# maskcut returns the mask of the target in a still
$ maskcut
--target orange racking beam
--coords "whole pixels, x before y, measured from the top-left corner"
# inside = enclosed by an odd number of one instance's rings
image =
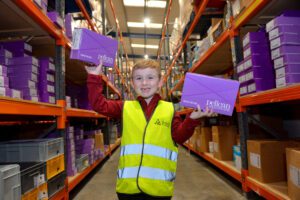
[[[48,199],[53,200],[68,200],[68,191],[67,193],[65,186],[64,188],[60,190],[60,191],[56,193],[50,198]]]
[[[169,0],[169,3],[167,9],[166,17],[164,21],[163,31],[162,32],[162,36],[160,41],[158,50],[157,55],[157,59],[159,59],[160,51],[161,53],[162,44],[165,39],[166,27],[168,26],[169,16],[172,4],[172,0]]]
[[[165,81],[167,76],[169,76],[176,62],[176,61],[184,47],[189,38],[189,37],[192,33],[200,18],[203,13],[204,12],[207,5],[209,1],[210,0],[203,0],[197,13],[186,35],[186,36],[181,44],[181,45],[174,58],[173,61],[169,67],[168,71],[164,78],[164,82]]]
[[[84,4],[83,4],[82,0],[76,0],[76,3],[82,12],[84,16],[88,22],[89,25],[92,29],[94,31],[98,33],[99,33],[99,30],[93,22],[85,8]]]
[[[87,110],[81,109],[72,108],[68,108],[67,107],[66,112],[67,117],[79,117],[96,118],[106,118],[106,116],[100,114],[94,111]]]

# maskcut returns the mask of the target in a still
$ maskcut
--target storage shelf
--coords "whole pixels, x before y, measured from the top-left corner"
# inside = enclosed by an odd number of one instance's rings
[[[49,199],[51,200],[67,200],[68,198],[67,197],[66,188],[65,187],[63,188],[58,192]]]
[[[240,97],[238,101],[239,103],[237,104],[241,107],[244,107],[253,105],[257,105],[271,103],[282,102],[294,100],[300,100],[300,84],[296,84],[294,85],[289,86],[282,88],[278,88],[256,93],[251,94]]]
[[[26,100],[22,100],[6,97],[0,97],[0,108],[1,106],[0,114],[5,115],[5,114],[10,115],[27,115],[48,116],[61,116],[63,112],[63,107],[57,105],[44,103],[30,101]]]
[[[102,77],[102,79],[107,85],[112,92],[115,93],[121,98],[122,96],[120,92],[108,79],[108,76],[107,78],[104,74]]]
[[[235,168],[232,161],[222,161],[215,158],[213,156],[211,153],[205,153],[199,152],[194,149],[189,145],[187,144],[182,144],[186,147],[191,151],[198,155],[209,162],[217,167],[221,170],[228,174],[230,176],[237,180],[237,181],[242,182],[242,180],[241,171]]]
[[[261,196],[267,199],[281,200],[283,199],[288,200],[290,199],[287,194],[287,182],[281,182],[271,183],[265,184],[258,181],[248,176],[245,181],[246,181],[246,186],[250,188],[255,192]]]
[[[108,156],[120,145],[120,140],[117,140],[115,144],[113,144],[113,149],[112,149],[105,153],[104,157],[99,159],[93,163],[93,164],[88,167],[83,171],[79,173],[78,172],[75,176],[69,177],[67,178],[68,186],[68,192],[72,191],[91,171],[95,168]]]
[[[67,108],[66,111],[66,116],[69,117],[79,117],[96,118],[106,118],[106,116],[100,114],[94,111],[81,109],[73,108]]]

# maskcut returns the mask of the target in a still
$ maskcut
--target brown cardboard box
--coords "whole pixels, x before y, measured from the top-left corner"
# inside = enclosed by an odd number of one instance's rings
[[[212,141],[212,135],[211,128],[209,127],[202,127],[200,128],[199,137],[198,135],[196,146],[196,150],[200,152],[209,152],[209,142]]]
[[[286,151],[287,161],[288,189],[288,195],[291,199],[292,200],[300,200],[300,148],[295,149],[289,148],[287,148]]]
[[[214,157],[220,160],[233,160],[233,152],[232,148],[234,144],[235,146],[236,140],[237,128],[234,126],[213,126],[212,129],[212,136],[214,144]]]
[[[197,142],[200,132],[200,127],[198,126],[196,127],[195,127],[193,136],[192,136],[190,140],[190,144],[194,150],[196,150]]]
[[[100,131],[100,133],[96,133],[94,137],[95,137],[95,149],[102,149],[100,150],[104,152],[104,140],[103,135]]]
[[[286,167],[285,148],[290,147],[297,147],[300,143],[286,141],[266,140],[248,140],[247,143],[248,161],[248,165],[249,175],[255,179],[261,182],[266,183],[286,181]]]

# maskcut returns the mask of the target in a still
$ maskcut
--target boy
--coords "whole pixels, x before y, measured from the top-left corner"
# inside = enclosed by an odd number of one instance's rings
[[[182,122],[180,116],[175,113],[172,103],[163,101],[157,92],[162,85],[161,72],[160,66],[156,61],[150,60],[142,60],[134,65],[132,71],[132,82],[135,91],[138,95],[137,100],[133,101],[122,101],[108,100],[102,95],[103,83],[100,77],[102,65],[92,69],[87,67],[88,77],[87,81],[89,92],[89,100],[94,110],[100,113],[113,118],[122,119],[122,129],[121,150],[118,171],[118,176],[116,188],[119,200],[144,200],[159,199],[170,200],[173,194],[174,182],[175,178],[178,150],[176,143],[183,144],[193,133],[194,129],[199,123],[198,119],[211,116],[214,114],[208,109],[203,113],[199,107],[195,110]]]

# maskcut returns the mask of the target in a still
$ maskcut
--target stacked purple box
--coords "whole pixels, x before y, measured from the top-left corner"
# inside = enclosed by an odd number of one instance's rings
[[[63,20],[57,11],[50,11],[52,12],[48,12],[47,15],[54,24],[60,28],[62,28],[64,24],[63,21]]]
[[[79,154],[88,154],[89,159],[89,163],[92,164],[94,161],[94,146],[95,142],[94,139],[90,138],[91,139],[86,139],[82,140],[81,144],[77,145],[76,146],[76,152],[77,156]]]
[[[9,87],[9,83],[8,72],[6,65],[7,64],[9,63],[9,58],[13,57],[12,56],[12,53],[9,51],[5,49],[1,48],[0,51],[0,96],[6,96],[11,97],[11,91]]]
[[[43,102],[55,104],[56,103],[55,96],[55,67],[53,59],[49,57],[41,57],[43,58],[39,58],[39,67],[40,65],[39,72],[39,79],[38,88],[40,100],[41,101]]]
[[[272,51],[271,52],[271,58],[273,59],[276,78],[276,87],[282,87],[296,83],[300,82],[300,12],[297,10],[297,15],[289,16],[286,12],[267,23],[267,29],[269,36],[270,43]]]
[[[74,127],[72,126],[67,126],[66,131],[66,135],[67,153],[67,175],[69,176],[73,176],[77,173],[76,164],[75,166],[76,160],[75,148],[74,135]]]
[[[32,46],[27,43],[26,42],[22,40],[17,40],[19,41],[12,41],[2,42],[1,41],[0,46],[7,50],[11,52],[13,57],[24,57],[32,55]]]
[[[71,13],[69,13],[65,15],[65,28],[66,36],[70,39],[72,40],[72,24],[73,18]]]
[[[244,60],[240,63],[237,66],[238,79],[241,84],[240,89],[240,95],[243,95],[260,91],[271,89],[275,86],[273,65],[270,54],[269,42],[265,31],[261,30],[260,32],[249,32],[243,39],[243,44]]]

